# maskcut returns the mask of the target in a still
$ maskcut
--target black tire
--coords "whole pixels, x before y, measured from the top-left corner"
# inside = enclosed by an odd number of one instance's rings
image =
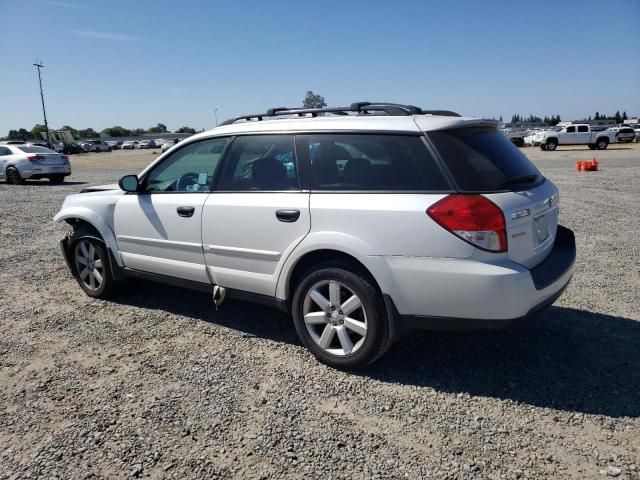
[[[49,182],[52,184],[62,184],[64,181],[65,176],[64,175],[56,174],[58,175],[53,175],[49,177]]]
[[[557,147],[558,143],[557,140],[553,139],[549,139],[546,143],[545,148],[546,151],[555,151]]]
[[[588,144],[588,146],[590,150],[594,150],[596,149],[596,145],[594,144]]]
[[[596,147],[599,150],[604,150],[608,147],[609,143],[609,140],[606,138],[601,138],[597,140]]]
[[[540,145],[540,149],[544,151],[546,151],[546,145],[542,143]]]
[[[104,243],[93,229],[86,227],[80,227],[73,232],[69,239],[69,259],[71,266],[72,273],[85,293],[89,296],[94,298],[105,299],[111,298],[116,290],[116,282],[113,278],[107,250]],[[84,271],[82,263],[77,260],[76,253],[82,252],[82,245],[87,245],[87,243],[94,248],[95,253],[101,262],[99,268],[96,261],[95,269],[99,271],[102,281],[96,288],[91,288],[90,275],[83,279]]]
[[[7,183],[14,185],[20,185],[24,184],[24,180],[18,171],[15,167],[11,166],[6,169],[5,174],[6,179]]]
[[[335,368],[351,370],[364,368],[379,358],[388,348],[390,344],[389,324],[381,295],[366,274],[348,264],[329,262],[318,265],[304,275],[296,287],[292,303],[292,311],[295,327],[299,337],[303,343],[314,355],[320,362]],[[361,307],[366,317],[366,334],[359,338],[363,341],[354,353],[338,355],[328,352],[318,344],[311,335],[304,320],[304,310],[305,300],[312,287],[327,281],[339,282],[345,289],[349,290],[360,299]],[[328,317],[325,324],[314,325],[310,328],[322,330],[333,323],[333,317]],[[337,333],[333,339],[341,345],[342,341]],[[338,325],[346,332],[351,333],[346,327]]]

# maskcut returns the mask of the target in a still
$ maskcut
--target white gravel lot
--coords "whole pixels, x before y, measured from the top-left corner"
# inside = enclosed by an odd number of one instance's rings
[[[98,301],[85,296],[66,269],[57,245],[67,228],[51,222],[65,196],[91,184],[113,183],[123,174],[136,172],[156,156],[148,150],[72,156],[73,174],[62,187],[36,181],[20,187],[0,183],[0,322],[0,479],[128,477],[175,478],[453,478],[475,479],[550,478],[640,478],[640,144],[597,151],[601,172],[575,173],[574,161],[591,159],[594,152],[580,148],[543,152],[534,147],[523,150],[561,190],[561,222],[575,230],[579,250],[577,274],[562,298],[541,316],[497,333],[419,333],[396,344],[378,363],[355,375],[321,366],[300,344],[288,316],[265,307],[230,300],[216,313],[208,295],[142,282],[131,283],[112,301]]]

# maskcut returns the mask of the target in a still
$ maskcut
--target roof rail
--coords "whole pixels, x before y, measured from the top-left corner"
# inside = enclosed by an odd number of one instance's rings
[[[274,118],[280,116],[291,115],[316,117],[319,114],[329,113],[336,115],[347,115],[354,112],[358,115],[365,115],[378,112],[391,116],[405,116],[423,114],[450,116],[461,116],[457,113],[445,110],[423,110],[419,107],[401,104],[382,102],[356,102],[347,107],[302,108],[297,108],[277,107],[268,109],[265,113],[245,115],[240,116],[229,119],[220,124],[220,126],[229,125],[241,120],[250,121],[261,121],[266,118]]]

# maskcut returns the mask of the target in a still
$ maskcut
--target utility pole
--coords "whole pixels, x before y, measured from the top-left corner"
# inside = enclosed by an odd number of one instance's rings
[[[218,121],[217,114],[218,108],[214,108],[215,124],[216,128],[218,125]]]
[[[48,126],[45,107],[41,77],[41,69],[45,66],[41,63],[34,63],[33,65],[37,67],[38,73],[39,82],[41,98],[43,111],[45,128],[47,145],[50,147],[51,146]]]

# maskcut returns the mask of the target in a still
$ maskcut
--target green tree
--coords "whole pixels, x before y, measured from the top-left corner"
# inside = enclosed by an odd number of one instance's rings
[[[99,137],[99,134],[92,128],[87,128],[85,129],[81,129],[77,131],[77,134],[79,138],[88,138]]]
[[[21,128],[17,130],[10,130],[7,139],[10,140],[20,140],[25,141],[33,138],[32,133],[24,128]]]
[[[115,126],[108,128],[106,128],[101,132],[108,135],[112,137],[122,137],[131,135],[131,131],[130,130],[120,126]]]
[[[619,111],[616,111],[615,116],[615,117],[616,124],[621,124],[622,122],[622,117]]]
[[[145,132],[145,130],[141,128],[135,128],[137,129],[133,129],[131,132],[132,135],[143,135]]]
[[[195,134],[196,132],[195,128],[184,126],[180,128],[174,133],[184,133]]]
[[[600,120],[601,117],[600,116],[599,112],[596,112],[594,118],[594,120]]]
[[[623,122],[629,119],[628,118],[626,111],[624,111],[622,115],[622,118]]]
[[[150,133],[169,133],[167,129],[166,125],[162,124],[163,123],[159,123],[154,127],[152,127],[148,129],[149,134]]]
[[[31,132],[31,136],[33,139],[42,141],[45,137],[40,133],[44,134],[46,130],[44,125],[42,124],[37,124],[32,128]]]
[[[322,108],[327,106],[324,97],[318,94],[314,94],[313,91],[307,91],[305,97],[303,101],[303,108]]]

